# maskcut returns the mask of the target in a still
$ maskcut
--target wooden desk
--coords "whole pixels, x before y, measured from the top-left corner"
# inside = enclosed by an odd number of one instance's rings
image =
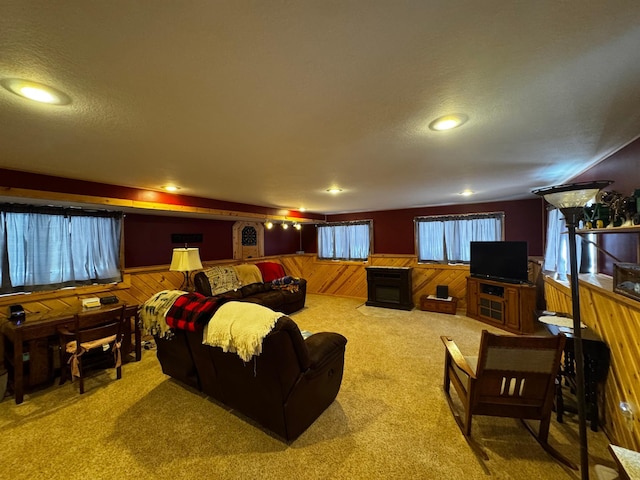
[[[51,368],[47,367],[50,361],[48,352],[49,342],[52,337],[57,340],[58,336],[57,329],[62,326],[73,327],[74,314],[82,312],[82,308],[70,308],[63,310],[54,310],[44,313],[35,313],[27,314],[25,321],[18,325],[8,321],[2,325],[2,332],[5,343],[5,360],[6,366],[13,370],[13,384],[16,405],[22,403],[24,398],[25,380],[25,354],[28,354],[30,372],[29,385],[41,383],[53,377]],[[130,318],[135,318],[134,324],[135,346],[135,357],[138,362],[141,358],[141,331],[139,322],[137,317],[138,305],[127,305],[124,314]],[[131,330],[125,333],[123,344],[123,351],[128,353],[132,351],[131,340]],[[129,327],[132,322],[126,322]]]

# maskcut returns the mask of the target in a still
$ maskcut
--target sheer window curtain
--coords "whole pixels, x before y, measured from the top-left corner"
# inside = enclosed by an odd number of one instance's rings
[[[445,261],[444,228],[444,222],[440,221],[429,221],[427,222],[418,222],[418,257],[420,261]]]
[[[334,230],[331,228],[327,228],[323,226],[318,226],[318,250],[320,258],[334,258]]]
[[[371,223],[367,220],[366,222],[318,225],[318,254],[319,258],[327,258],[337,260],[364,260],[368,258],[370,251],[370,239]]]
[[[450,221],[445,224],[445,243],[447,247],[447,258],[453,262],[470,262],[470,242],[475,241],[495,241],[501,239],[502,225],[501,221],[496,218],[474,218],[472,219],[461,219]]]
[[[561,280],[566,280],[570,269],[568,261],[569,254],[568,235],[568,231],[564,217],[559,209],[553,209],[548,212],[547,234],[543,270],[550,272],[555,272],[556,277]],[[582,245],[582,238],[576,237],[576,251],[578,263],[578,270],[581,271]]]
[[[94,283],[107,283],[122,280],[119,267],[121,216],[95,216],[36,213],[17,211],[3,211],[0,220],[0,239],[1,292],[5,293],[42,290]]]
[[[356,259],[368,259],[370,248],[370,244],[369,240],[370,236],[370,224],[358,224],[351,227],[349,231],[349,258]]]
[[[71,246],[74,280],[79,281],[101,280],[108,281],[116,281],[120,277],[119,264],[119,251],[118,247],[120,238],[120,222],[114,218],[106,218],[78,216],[80,217],[71,217]]]
[[[459,262],[470,262],[470,241],[496,241],[502,239],[502,214],[486,214],[486,215],[451,217],[440,219],[435,218],[431,219],[427,218],[417,219],[417,231],[418,261]]]

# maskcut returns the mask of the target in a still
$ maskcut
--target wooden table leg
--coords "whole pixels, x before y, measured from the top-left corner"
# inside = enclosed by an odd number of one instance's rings
[[[14,376],[13,380],[14,384],[15,404],[22,404],[24,397],[24,383],[23,342],[19,335],[17,335],[13,346],[14,352]]]
[[[142,353],[141,332],[141,321],[136,313],[134,320],[135,324],[134,330],[135,344],[135,353],[136,361],[140,361]]]

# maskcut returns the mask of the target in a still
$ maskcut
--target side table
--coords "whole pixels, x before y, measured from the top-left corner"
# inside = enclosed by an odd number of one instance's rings
[[[421,310],[455,315],[457,308],[457,297],[439,298],[433,295],[423,295],[420,299],[420,306]]]
[[[581,332],[583,346],[585,387],[585,400],[587,408],[587,413],[592,431],[597,431],[599,422],[598,393],[598,385],[604,382],[608,372],[610,361],[610,353],[608,347],[591,328],[583,328]],[[574,395],[576,390],[575,383],[575,360],[573,329],[551,324],[543,323],[545,331],[552,335],[564,334],[566,338],[563,361],[560,370],[557,384],[556,401],[556,415],[558,423],[562,423],[564,410],[572,410],[565,405],[562,385],[569,387],[569,391]],[[554,312],[536,312],[537,317],[543,316],[556,316],[562,319],[572,318],[567,314]]]

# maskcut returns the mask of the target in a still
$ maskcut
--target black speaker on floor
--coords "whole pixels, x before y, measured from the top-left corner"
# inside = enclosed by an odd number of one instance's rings
[[[448,286],[446,285],[437,285],[436,290],[436,297],[439,298],[447,298],[449,297],[448,290]]]

